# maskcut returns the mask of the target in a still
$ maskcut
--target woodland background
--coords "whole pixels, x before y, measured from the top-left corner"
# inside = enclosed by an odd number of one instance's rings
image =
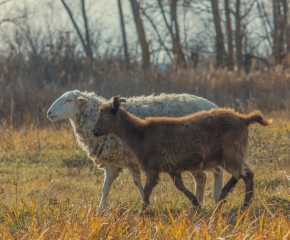
[[[290,117],[290,41],[289,0],[97,0],[0,0],[0,239],[7,239],[192,239],[290,239]],[[147,216],[139,217],[142,201],[128,171],[120,175],[113,184],[108,200],[108,206],[100,216],[96,215],[101,197],[104,173],[94,165],[77,145],[72,128],[67,120],[52,123],[46,117],[46,113],[51,104],[66,91],[75,89],[93,91],[102,96],[109,98],[113,95],[131,96],[156,93],[189,93],[204,97],[222,107],[230,107],[245,114],[254,109],[260,109],[267,118],[275,120],[268,128],[257,125],[250,126],[248,162],[255,175],[255,200],[249,208],[241,207],[244,197],[244,185],[241,180],[230,194],[225,204],[216,206],[213,201],[213,176],[209,172],[205,188],[205,203],[197,212],[186,197],[177,190],[167,174],[162,174],[160,182],[151,195],[151,206]],[[183,178],[188,189],[194,193],[195,185],[192,176],[185,171]],[[225,172],[225,182],[232,176]]]
[[[258,108],[264,111],[288,110],[289,106],[290,25],[289,20],[289,0],[283,0],[169,0],[119,0],[106,2],[109,7],[116,10],[113,14],[107,7],[103,13],[97,17],[95,10],[102,11],[104,1],[76,0],[45,0],[39,1],[1,0],[0,5],[0,117],[2,123],[16,127],[35,123],[45,126],[50,123],[46,118],[46,111],[55,100],[66,91],[77,89],[91,91],[108,98],[114,95],[130,96],[165,92],[170,93],[189,93],[204,97],[214,102],[220,107],[249,108]]]

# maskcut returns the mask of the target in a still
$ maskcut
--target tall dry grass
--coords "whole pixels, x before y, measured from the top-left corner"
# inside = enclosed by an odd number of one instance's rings
[[[143,73],[137,64],[133,65],[130,71],[122,68],[119,60],[114,58],[98,59],[93,62],[92,67],[88,66],[82,57],[74,56],[73,52],[65,42],[61,42],[58,51],[49,51],[38,55],[24,56],[20,54],[9,56],[0,60],[0,118],[3,123],[17,127],[34,123],[38,121],[41,127],[45,126],[49,123],[46,119],[46,111],[55,100],[66,91],[75,89],[93,91],[102,96],[109,98],[113,95],[131,96],[156,93],[189,93],[204,97],[214,102],[221,107],[232,107],[238,110],[242,108],[248,110],[255,108],[269,112],[278,110],[289,111],[290,69],[283,69],[282,64],[266,71],[254,70],[249,73],[234,71],[229,71],[225,69],[215,69],[212,63],[204,61],[196,70],[190,68],[184,69],[175,69],[170,67],[164,72],[157,67],[150,73]]]
[[[92,67],[88,67],[83,58],[75,55],[71,45],[62,38],[57,48],[37,54],[26,56],[12,54],[0,60],[0,239],[123,239],[127,238],[154,239],[281,239],[290,239],[289,217],[290,211],[290,175],[289,160],[290,154],[289,109],[290,71],[280,66],[263,71],[240,72],[214,68],[212,64],[206,62],[196,69],[177,69],[169,68],[164,72],[157,68],[149,73],[143,73],[136,64],[130,71],[124,70],[116,59],[99,59],[94,61]],[[213,186],[213,177],[208,173],[205,204],[200,211],[194,211],[185,197],[176,190],[171,181],[166,175],[162,175],[161,182],[152,194],[152,205],[149,214],[142,217],[138,215],[141,203],[137,190],[126,171],[115,181],[110,194],[109,205],[101,216],[96,216],[102,188],[103,172],[95,168],[82,151],[78,148],[68,122],[52,123],[47,120],[46,112],[52,102],[66,91],[76,89],[94,91],[100,95],[108,98],[114,95],[129,96],[164,92],[171,93],[181,93],[185,92],[207,98],[221,107],[231,107],[243,113],[258,108],[275,121],[269,128],[255,127],[251,128],[249,151],[249,162],[255,173],[255,200],[251,207],[246,209],[240,207],[244,196],[244,184],[240,182],[223,206],[214,206],[212,198]],[[193,192],[194,186],[192,176],[185,173],[183,177],[188,188]]]
[[[160,182],[152,194],[151,199],[152,204],[149,213],[145,216],[139,216],[139,211],[142,203],[137,190],[127,171],[122,174],[113,185],[109,198],[109,206],[100,216],[96,215],[101,195],[103,172],[94,167],[82,151],[78,148],[73,135],[72,129],[64,126],[54,126],[39,128],[35,126],[23,127],[18,129],[0,128],[0,239],[135,239],[247,239],[290,239],[290,234],[290,170],[289,166],[290,122],[284,118],[284,113],[278,113],[271,116],[274,120],[273,124],[266,128],[259,126],[251,126],[249,150],[249,163],[255,174],[255,199],[250,208],[242,208],[244,193],[244,185],[241,181],[229,196],[228,201],[222,206],[214,206],[212,197],[213,189],[213,177],[209,172],[207,181],[205,203],[201,210],[197,211],[193,210],[189,201],[175,188],[173,183],[167,175],[162,175]],[[195,184],[190,174],[184,173],[183,177],[186,185],[192,192]],[[227,180],[231,177],[226,173]]]

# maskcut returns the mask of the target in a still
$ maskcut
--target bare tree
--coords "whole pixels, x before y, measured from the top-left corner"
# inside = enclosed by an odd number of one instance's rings
[[[274,25],[274,30],[273,37],[274,41],[273,46],[273,54],[276,63],[279,63],[279,28],[280,28],[279,23],[280,11],[279,0],[273,0],[273,7]]]
[[[226,56],[224,45],[224,40],[222,31],[221,26],[221,22],[219,12],[218,4],[218,0],[211,0],[212,8],[213,15],[214,19],[216,34],[216,65],[219,66],[223,66],[224,64],[225,54]]]
[[[235,33],[236,57],[238,68],[239,70],[244,69],[245,69],[245,64],[249,62],[245,57],[245,62],[244,59],[243,50],[244,48],[244,53],[249,59],[249,56],[253,56],[252,54],[248,53],[247,54],[246,47],[247,49],[248,32],[246,31],[247,27],[247,21],[245,20],[247,17],[251,12],[256,2],[258,6],[259,4],[257,0],[248,1],[248,2],[244,1],[244,7],[245,5],[246,4],[250,7],[245,7],[243,9],[243,13],[241,13],[241,0],[236,0],[236,11],[232,11],[232,12],[235,16],[235,20],[236,26]],[[259,59],[259,56],[254,58]],[[244,41],[244,46],[243,43],[243,39]]]
[[[121,0],[118,0],[118,5],[119,9],[120,19],[121,26],[123,39],[124,51],[126,63],[127,70],[128,69],[130,68],[130,62],[128,50],[126,37],[124,21],[123,17],[123,13],[122,9]]]
[[[154,23],[153,19],[149,16],[143,8],[140,8],[142,12],[142,15],[148,20],[156,34],[158,39],[159,44],[161,45],[166,52],[168,56],[172,63],[173,61],[173,60],[170,53],[171,52],[171,48],[170,50],[166,45],[165,42],[161,36],[161,35],[157,27],[157,25],[158,24]]]
[[[275,57],[276,63],[280,63],[282,61],[286,54],[285,47],[284,47],[286,44],[287,48],[287,53],[290,49],[289,45],[290,41],[289,36],[288,15],[289,9],[287,0],[278,0],[273,2],[274,22],[274,43],[273,52]],[[282,11],[283,8],[283,13]]]
[[[93,56],[91,46],[89,30],[87,17],[86,14],[85,5],[85,1],[83,0],[81,0],[82,12],[83,19],[84,23],[85,32],[86,48],[86,52],[88,59],[88,63],[91,64],[92,59],[93,61]]]
[[[173,50],[175,60],[175,64],[181,66],[186,67],[186,61],[185,57],[180,40],[179,27],[177,16],[177,4],[178,0],[171,0],[170,5],[170,10],[171,24],[169,24],[166,18],[165,12],[163,8],[162,1],[163,0],[158,0],[158,2],[164,21],[170,33],[172,40],[173,47],[172,52]]]
[[[136,1],[138,0],[130,0],[134,17],[135,21],[136,28],[137,30],[140,43],[142,51],[143,69],[145,71],[151,70],[150,69],[150,55],[148,41],[147,43],[145,32],[141,18],[140,13],[140,7],[138,2]]]
[[[229,70],[233,70],[234,63],[233,48],[232,35],[232,31],[230,15],[229,0],[225,0],[225,5],[226,19],[226,23],[228,46],[228,54],[227,65]]]
[[[264,4],[263,2],[259,3],[259,1],[255,1],[257,2],[257,6],[260,18],[262,22],[262,24],[265,34],[264,39],[268,42],[269,46],[272,46],[272,37],[270,32],[271,30],[272,32],[272,26],[268,17],[265,10]],[[269,32],[268,27],[270,30]]]
[[[82,15],[84,23],[85,35],[85,37],[82,36],[80,29],[75,20],[71,11],[65,1],[66,0],[61,0],[62,3],[68,13],[72,23],[73,23],[75,29],[81,41],[82,45],[87,57],[87,61],[89,65],[91,65],[93,58],[92,50],[91,47],[89,30],[87,17],[86,15],[85,4],[84,0],[81,0]]]
[[[241,32],[241,21],[242,19],[240,13],[240,0],[237,0],[236,3],[236,10],[235,14],[236,20],[236,29],[235,33],[236,49],[236,53],[237,63],[239,70],[244,68],[243,58],[242,51],[242,40],[243,36]]]
[[[290,51],[290,25],[289,27],[288,22],[289,16],[288,18],[289,12],[288,1],[286,0],[281,0],[283,5],[284,16],[283,21],[283,25],[284,33],[286,36],[287,53],[289,53]]]
[[[18,11],[18,9],[17,8],[15,12],[15,8],[16,7],[12,8],[8,11],[5,12],[0,18],[0,26],[4,23],[12,23],[16,24],[19,20],[25,19],[27,16],[27,12],[25,11]],[[4,6],[6,4],[10,2],[12,2],[12,0],[2,0],[4,1],[0,1],[0,8]]]
[[[171,14],[171,24],[172,28],[171,29],[173,44],[173,50],[177,58],[176,63],[177,61],[177,65],[182,65],[180,66],[186,67],[186,62],[185,57],[183,52],[181,42],[180,44],[179,27],[177,17],[177,1],[179,0],[171,0],[171,6],[170,4]]]

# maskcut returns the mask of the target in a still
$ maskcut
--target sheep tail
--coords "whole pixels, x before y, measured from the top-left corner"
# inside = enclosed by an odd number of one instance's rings
[[[253,123],[256,122],[257,122],[264,126],[267,126],[271,124],[273,120],[272,119],[270,120],[266,120],[264,116],[262,115],[260,111],[256,110],[252,111],[249,115],[245,116],[242,117],[243,120],[246,125],[248,126]]]

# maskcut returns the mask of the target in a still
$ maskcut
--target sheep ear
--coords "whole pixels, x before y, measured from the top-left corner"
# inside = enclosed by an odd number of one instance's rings
[[[117,114],[117,113],[119,109],[120,104],[119,101],[119,97],[117,96],[115,96],[113,100],[113,109],[115,114]]]
[[[84,103],[88,101],[87,99],[81,96],[77,98],[79,103]]]

